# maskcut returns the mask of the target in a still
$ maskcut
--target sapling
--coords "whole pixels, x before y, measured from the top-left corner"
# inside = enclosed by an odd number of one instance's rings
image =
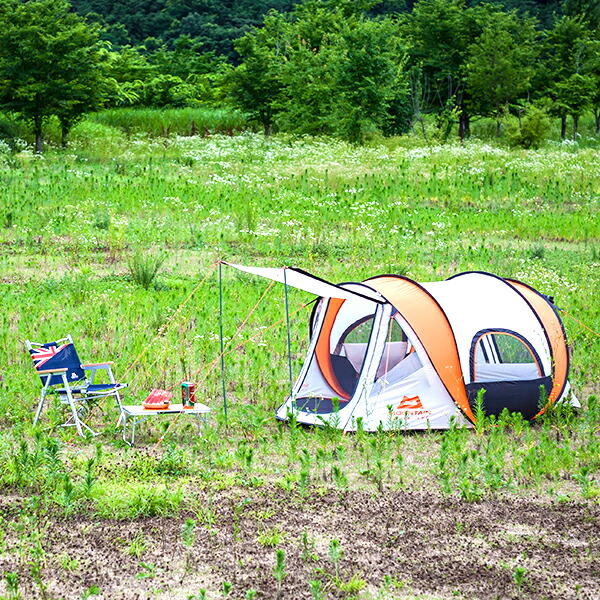
[[[75,489],[70,476],[68,472],[64,473],[63,486],[63,502],[65,509],[65,514],[70,514],[73,508],[73,503],[75,496]]]
[[[89,458],[86,462],[86,466],[84,478],[82,488],[82,493],[85,498],[91,499],[92,495],[92,491],[97,478],[94,472],[94,467],[96,462],[96,458]]]
[[[513,573],[513,578],[517,586],[517,592],[519,597],[520,597],[526,573],[526,568],[519,566],[515,566]]]
[[[324,600],[324,592],[321,580],[311,580],[310,583],[310,589],[313,600]]]
[[[233,586],[230,582],[224,581],[222,585],[222,593],[224,598],[228,597],[231,592]]]
[[[474,427],[476,432],[479,437],[483,436],[486,432],[488,428],[488,421],[485,409],[484,399],[485,393],[485,389],[482,388],[478,391],[475,403],[475,408],[474,413],[475,419]]]
[[[276,598],[280,600],[282,592],[282,587],[283,579],[287,574],[285,570],[285,553],[283,549],[277,549],[276,552],[276,565],[274,569],[274,574],[277,581],[277,593]]]
[[[348,485],[348,481],[347,477],[338,465],[332,465],[332,476],[335,483],[339,488],[345,489]]]
[[[343,551],[340,545],[340,541],[336,539],[333,539],[330,544],[328,552],[331,559],[334,565],[335,575],[336,578],[339,578],[339,564],[343,556]]]
[[[301,556],[303,560],[307,560],[313,561],[318,560],[318,556],[315,552],[315,541],[313,537],[308,535],[308,531],[304,530],[301,538],[302,542],[302,549]]]
[[[186,549],[185,572],[189,572],[191,565],[191,553],[192,547],[196,538],[196,521],[188,517],[182,527],[181,536],[182,534],[182,541]]]

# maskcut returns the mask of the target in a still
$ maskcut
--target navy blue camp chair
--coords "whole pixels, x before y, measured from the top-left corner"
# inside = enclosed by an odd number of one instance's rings
[[[26,345],[34,362],[35,368],[42,381],[43,386],[33,425],[39,421],[45,400],[49,393],[58,393],[61,402],[69,405],[70,415],[63,426],[75,426],[78,434],[82,436],[84,427],[92,436],[96,433],[81,419],[91,401],[95,402],[99,399],[111,396],[115,398],[120,414],[119,423],[122,417],[122,406],[119,391],[128,385],[116,382],[111,369],[111,362],[82,364],[75,348],[72,338],[69,336],[50,343],[37,343],[26,340]],[[98,371],[104,371],[108,379],[108,383],[95,383],[94,379]]]

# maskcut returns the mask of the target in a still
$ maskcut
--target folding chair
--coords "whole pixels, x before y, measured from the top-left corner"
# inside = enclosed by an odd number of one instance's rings
[[[82,419],[83,414],[87,408],[89,401],[111,396],[115,398],[120,413],[118,425],[123,417],[121,399],[119,391],[128,386],[124,383],[117,383],[113,375],[110,362],[87,364],[81,364],[71,336],[66,337],[50,343],[25,342],[43,386],[34,421],[34,425],[38,422],[47,396],[50,392],[58,393],[61,403],[68,404],[71,415],[62,426],[75,426],[80,437],[84,435],[83,428],[95,435],[95,433]],[[98,370],[106,371],[109,383],[93,383]],[[90,372],[89,378],[85,372]]]

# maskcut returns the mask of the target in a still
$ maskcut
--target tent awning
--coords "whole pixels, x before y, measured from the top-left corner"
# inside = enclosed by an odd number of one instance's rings
[[[300,269],[289,267],[274,268],[246,266],[224,262],[222,263],[239,270],[288,285],[288,286],[308,292],[321,297],[349,300],[368,300],[382,305],[386,302],[385,298],[379,293],[364,286],[362,292],[351,291],[340,286],[326,281]]]

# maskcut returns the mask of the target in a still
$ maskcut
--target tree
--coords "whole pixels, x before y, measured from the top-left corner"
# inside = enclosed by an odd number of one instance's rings
[[[405,18],[402,28],[404,35],[409,42],[410,66],[413,72],[420,72],[420,82],[412,87],[421,93],[421,98],[412,99],[418,112],[434,110],[439,113],[458,114],[460,140],[464,139],[470,132],[470,115],[466,82],[466,62],[470,45],[481,33],[481,27],[476,18],[476,9],[466,7],[465,0],[419,0],[414,6],[412,14]]]
[[[563,0],[563,11],[565,16],[572,17],[581,17],[584,22],[586,23],[590,30],[597,30],[600,26],[600,3],[596,0]]]
[[[230,76],[231,95],[241,108],[251,111],[263,125],[267,135],[275,120],[282,130],[296,133],[334,135],[353,142],[361,142],[371,132],[401,128],[402,99],[406,97],[402,66],[405,52],[401,44],[397,25],[389,19],[371,20],[359,13],[373,4],[372,0],[356,3],[339,0],[314,0],[300,5],[288,18],[274,12],[267,15],[263,29],[254,29],[239,40],[236,46],[244,61]]]
[[[590,75],[583,75],[579,73],[575,73],[567,78],[556,83],[555,88],[556,103],[564,112],[572,117],[573,123],[573,139],[576,140],[578,133],[578,128],[579,120],[582,114],[591,107],[595,89],[594,80]]]
[[[594,75],[597,63],[597,46],[583,17],[564,16],[556,22],[554,28],[547,33],[545,44],[546,87],[553,103],[551,109],[553,114],[561,118],[561,136],[563,140],[566,136],[566,124],[568,115],[573,118],[574,135],[577,135],[578,120],[585,110],[591,107],[594,100],[594,89],[596,81]]]
[[[81,17],[70,11],[70,4],[65,0],[0,0],[0,107],[17,113],[32,123],[36,141],[36,152],[42,152],[42,128],[44,120],[51,115],[57,115],[61,121],[64,143],[69,129],[85,113],[100,105],[102,98],[102,85],[103,81],[97,29],[86,24]]]
[[[497,124],[496,133],[499,137],[503,111],[509,104],[522,96],[529,89],[535,70],[534,64],[537,54],[536,39],[538,35],[535,26],[535,20],[530,18],[519,18],[515,10],[508,13],[499,11],[485,11],[479,17],[483,27],[482,33],[469,48],[469,57],[466,65],[467,75],[467,88],[471,95],[473,104],[479,105],[479,113],[493,112]]]
[[[355,143],[361,143],[368,135],[387,128],[391,120],[390,107],[398,104],[398,100],[407,96],[403,66],[405,52],[400,40],[397,26],[390,20],[369,20],[360,16],[346,17],[336,11],[337,25],[313,45],[308,43],[299,35],[294,36],[296,44],[289,53],[289,57],[282,72],[282,78],[285,88],[281,104],[282,112],[281,121],[287,130],[303,133],[317,133],[334,135]]]
[[[265,17],[263,29],[254,28],[236,42],[236,50],[244,61],[229,74],[227,83],[230,95],[235,103],[263,125],[265,136],[270,134],[276,112],[276,104],[282,91],[281,69],[286,59],[286,54],[289,48],[289,24],[282,15],[273,11]]]

